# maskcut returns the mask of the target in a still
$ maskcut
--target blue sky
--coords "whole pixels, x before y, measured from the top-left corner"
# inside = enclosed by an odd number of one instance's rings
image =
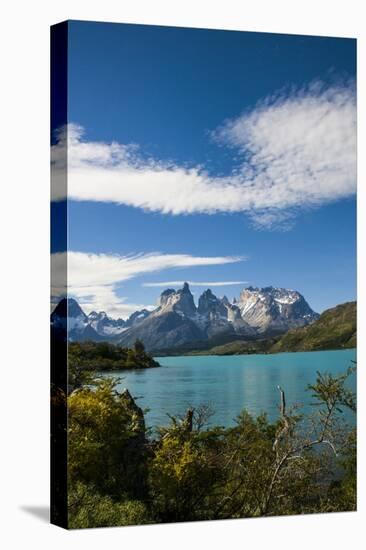
[[[136,307],[154,304],[162,288],[143,285],[177,281],[240,283],[214,287],[217,295],[237,296],[243,286],[280,286],[299,290],[317,312],[355,297],[355,40],[344,39],[93,23],[71,22],[69,26],[69,187],[69,250],[76,253],[69,267],[76,270],[69,290],[85,304],[85,310],[104,308],[114,315],[126,315]],[[197,298],[205,287],[191,287]]]

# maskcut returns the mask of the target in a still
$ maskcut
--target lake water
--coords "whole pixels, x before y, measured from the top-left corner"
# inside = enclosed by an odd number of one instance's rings
[[[285,390],[288,407],[294,404],[302,404],[308,411],[313,400],[309,392],[304,391],[308,384],[315,382],[317,371],[341,374],[351,365],[351,360],[356,360],[356,350],[351,350],[286,353],[268,355],[156,357],[162,367],[142,370],[117,372],[113,375],[123,377],[118,389],[128,388],[132,395],[138,398],[139,407],[151,409],[145,416],[148,426],[166,425],[168,421],[167,413],[172,415],[183,414],[188,407],[209,404],[215,412],[210,419],[210,425],[230,426],[234,424],[234,419],[244,407],[255,416],[265,410],[272,420],[278,416],[279,393],[277,389],[278,384]],[[357,376],[351,375],[348,385],[355,389]]]

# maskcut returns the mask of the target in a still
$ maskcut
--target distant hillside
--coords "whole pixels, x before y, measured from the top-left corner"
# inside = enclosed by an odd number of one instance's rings
[[[319,319],[312,324],[301,328],[289,331],[276,342],[270,349],[271,353],[277,352],[294,351],[305,351],[348,348],[356,347],[356,325],[357,309],[356,302],[348,302],[324,311],[321,315]]]
[[[268,353],[271,348],[277,340],[279,338],[272,338],[270,339],[266,339],[249,341],[237,340],[227,343],[221,345],[217,345],[209,349],[188,351],[187,355],[218,355],[222,356],[227,355],[236,355],[251,354]]]
[[[348,302],[327,310],[312,324],[304,327],[290,330],[283,336],[266,339],[251,341],[236,340],[222,345],[217,345],[209,349],[192,351],[188,355],[235,355],[257,353],[272,353],[281,352],[304,351],[351,348],[356,347],[356,313],[357,311],[356,302]]]

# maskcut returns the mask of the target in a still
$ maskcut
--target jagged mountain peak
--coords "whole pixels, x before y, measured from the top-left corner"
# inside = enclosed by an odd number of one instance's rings
[[[225,316],[226,310],[225,306],[220,299],[216,297],[217,296],[212,293],[211,289],[208,289],[203,292],[199,298],[198,305],[198,312],[203,315],[207,314],[207,313],[216,311],[216,310],[221,308],[221,311]]]
[[[176,293],[175,289],[172,289],[171,288],[164,290],[160,295],[159,301],[159,305],[160,307],[164,307],[168,302],[170,297],[176,294]]]
[[[106,312],[92,311],[87,317],[77,302],[71,298],[61,300],[52,315],[53,325],[66,326],[66,317],[69,338],[75,340],[89,339],[114,341],[126,345],[132,345],[138,337],[143,341],[147,349],[161,350],[207,340],[222,334],[227,338],[263,337],[263,334],[284,333],[289,329],[304,326],[316,320],[319,316],[310,307],[303,296],[296,290],[270,286],[262,287],[249,286],[241,291],[238,301],[234,298],[231,303],[226,296],[218,298],[209,287],[199,296],[197,308],[187,282],[179,289],[168,288],[161,293],[157,308],[151,312],[146,309],[132,313],[127,320],[110,318]]]
[[[131,314],[129,318],[126,320],[125,325],[127,327],[135,325],[141,322],[149,316],[151,312],[146,309],[142,309],[135,312]]]
[[[162,291],[160,296],[162,297],[172,295],[170,294],[175,294],[177,291],[176,290],[172,288],[169,288],[167,289],[163,291]]]
[[[317,319],[319,315],[314,312],[301,294],[297,291],[290,289],[269,286],[260,288],[251,286],[244,289],[241,293],[237,304],[241,312],[241,317],[259,332],[273,331],[276,332],[284,332],[290,328],[294,328],[299,326],[303,326]]]
[[[208,288],[201,294],[200,298],[204,298],[212,300],[218,300],[218,299],[215,294],[214,294],[210,288]]]
[[[64,318],[75,318],[79,317],[86,318],[86,316],[84,312],[78,303],[74,298],[69,298],[63,297],[57,305],[52,313],[51,318],[57,318],[55,317]]]
[[[177,290],[172,289],[168,289],[162,292],[160,296],[159,305],[159,309],[154,313],[159,315],[164,313],[168,311],[174,311],[182,315],[190,316],[195,314],[197,310],[194,301],[193,296],[189,288],[189,284],[185,282],[182,288]]]

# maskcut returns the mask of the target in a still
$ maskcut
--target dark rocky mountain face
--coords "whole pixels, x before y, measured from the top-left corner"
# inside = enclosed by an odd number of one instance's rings
[[[195,342],[205,339],[204,333],[197,324],[187,317],[183,317],[174,311],[167,311],[163,314],[159,315],[151,315],[141,324],[122,334],[119,343],[123,345],[130,346],[138,339],[143,341],[147,350],[157,350],[177,347],[182,346],[190,342]]]
[[[124,326],[128,328],[128,327],[135,326],[143,321],[150,313],[148,310],[144,309],[143,310],[137,311],[132,314],[131,315],[124,323]]]
[[[158,307],[145,318],[142,322],[126,331],[122,334],[119,343],[123,345],[132,345],[136,339],[142,340],[146,348],[157,350],[180,346],[190,342],[198,341],[206,338],[204,330],[191,292],[187,283],[185,283],[182,289],[176,290],[172,289],[168,289],[162,292],[158,303]]]
[[[224,299],[219,299],[214,295],[210,289],[207,289],[200,297],[198,303],[198,313],[205,316],[220,316],[227,317],[227,304],[222,300]]]
[[[313,311],[300,293],[296,291],[280,288],[268,287],[260,288],[248,287],[241,292],[237,305],[241,312],[241,317],[259,333],[278,333],[285,332],[291,328],[304,326],[318,319],[319,315]]]
[[[192,293],[190,291],[188,283],[184,283],[183,288],[178,290],[168,289],[163,292],[160,297],[159,303],[158,312],[175,311],[182,316],[189,317],[196,314],[197,310],[194,301]]]
[[[133,345],[136,339],[143,340],[146,349],[155,351],[174,348],[206,341],[219,336],[227,339],[263,337],[264,334],[283,333],[292,328],[302,327],[311,323],[319,317],[310,307],[302,295],[296,291],[271,287],[260,288],[248,287],[241,292],[239,299],[231,303],[226,296],[218,299],[209,288],[200,295],[197,308],[189,286],[186,282],[180,290],[168,289],[162,292],[157,307],[154,311],[143,310],[133,313],[127,320],[110,318],[105,312],[92,312],[87,317],[75,300],[71,299],[61,301],[52,314],[51,321],[55,326],[59,323],[66,323],[66,316],[68,311],[69,340],[106,340],[128,346]]]
[[[82,310],[77,301],[71,298],[62,298],[53,311],[51,315],[51,322],[56,324],[66,322],[67,317],[74,319],[80,318],[81,319],[86,319],[86,315]]]
[[[84,341],[88,340],[97,341],[108,341],[115,342],[122,332],[130,327],[136,326],[146,318],[151,313],[145,309],[141,311],[134,312],[127,320],[110,318],[105,312],[99,312],[93,311],[87,316],[76,300],[72,298],[63,298],[58,304],[51,315],[51,324],[54,330],[62,329],[68,331],[68,339],[71,341]]]
[[[90,340],[97,341],[101,339],[99,335],[89,322],[88,318],[74,298],[63,298],[58,304],[51,315],[51,326],[54,331],[67,331],[67,336],[70,341],[81,341]]]
[[[133,330],[126,330],[121,337],[120,342],[126,345],[131,345],[136,338],[142,339],[147,349],[162,350],[209,339],[222,335],[253,338],[264,334],[283,333],[292,328],[307,325],[319,317],[310,307],[301,294],[296,291],[271,287],[259,288],[250,287],[243,290],[238,301],[229,302],[228,297],[217,298],[209,288],[200,296],[196,307],[187,282],[181,290],[168,289],[161,294],[158,308],[150,313],[149,317]],[[164,323],[159,319],[164,316]]]
[[[87,320],[88,325],[90,326],[101,336],[111,337],[112,336],[119,335],[124,329],[126,325],[126,321],[122,319],[113,319],[108,316],[105,312],[98,312],[93,311],[88,315]]]
[[[209,338],[225,333],[239,334],[250,336],[254,336],[254,331],[246,322],[241,319],[240,310],[235,306],[230,303],[226,297],[217,298],[209,288],[200,296],[197,311],[201,318],[201,322],[205,329],[206,337]]]

